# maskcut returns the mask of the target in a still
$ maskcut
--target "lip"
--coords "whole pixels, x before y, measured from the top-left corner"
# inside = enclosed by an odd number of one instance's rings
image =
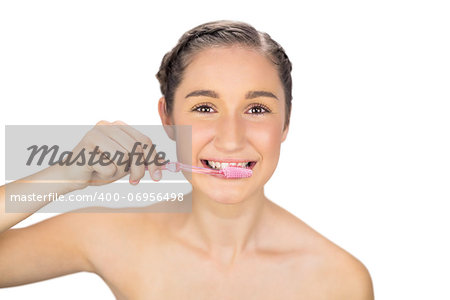
[[[219,159],[215,158],[202,158],[199,160],[205,160],[218,162],[225,163],[238,163],[249,162],[249,161],[253,162],[257,162],[257,160],[249,159],[238,159],[233,158],[226,159],[223,158]]]

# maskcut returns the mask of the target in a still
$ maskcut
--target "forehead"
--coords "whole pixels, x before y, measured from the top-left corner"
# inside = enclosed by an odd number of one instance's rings
[[[255,50],[239,46],[231,46],[229,47],[218,47],[205,49],[194,55],[191,59],[184,72],[182,81],[177,92],[186,92],[186,90],[195,88],[202,89],[206,88],[223,92],[232,88],[236,92],[244,92],[254,89],[259,89],[270,90],[277,95],[281,99],[283,91],[276,66],[263,54]]]

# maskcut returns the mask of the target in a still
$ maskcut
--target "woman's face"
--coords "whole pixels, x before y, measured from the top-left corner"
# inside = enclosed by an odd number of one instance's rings
[[[162,114],[163,123],[192,126],[192,165],[202,167],[225,167],[217,163],[250,163],[253,173],[252,177],[241,179],[229,179],[200,174],[192,174],[191,183],[194,191],[222,203],[238,203],[252,196],[263,192],[263,187],[275,170],[279,157],[281,143],[286,139],[287,129],[283,130],[285,118],[284,92],[275,66],[267,57],[253,50],[233,45],[233,47],[220,47],[203,50],[195,55],[183,74],[183,79],[175,93],[172,116],[171,120]],[[160,102],[160,115],[163,111],[164,98]]]

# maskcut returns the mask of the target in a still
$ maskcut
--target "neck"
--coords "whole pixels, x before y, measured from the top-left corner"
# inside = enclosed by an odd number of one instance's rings
[[[194,190],[192,193],[192,212],[189,217],[187,225],[193,232],[201,247],[205,249],[213,259],[219,260],[225,264],[231,265],[237,257],[245,251],[254,248],[257,234],[257,230],[266,207],[268,200],[264,195],[264,191],[262,188],[261,191],[252,195],[251,197],[239,203],[229,204],[220,203],[208,198],[205,194]]]

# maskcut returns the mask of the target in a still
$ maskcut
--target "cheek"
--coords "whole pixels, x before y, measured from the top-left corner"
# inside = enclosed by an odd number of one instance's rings
[[[262,127],[262,124],[251,124],[247,127],[248,133],[248,138],[254,146],[261,154],[265,160],[270,159],[275,159],[276,162],[279,156],[282,136],[282,129],[279,124],[279,122],[271,122],[265,123]]]
[[[198,159],[198,155],[201,151],[204,146],[215,136],[215,127],[210,125],[212,123],[196,120],[194,119],[190,113],[185,113],[186,108],[182,108],[174,106],[173,119],[176,125],[187,125],[191,126],[191,133],[192,141],[191,139],[192,155],[192,164],[196,164],[196,160]]]
[[[251,133],[249,139],[252,146],[258,153],[260,155],[261,163],[258,168],[262,172],[259,172],[259,182],[262,186],[268,181],[273,174],[278,164],[280,153],[282,135],[282,131],[280,126],[280,122],[273,123],[269,123],[263,124],[266,126],[255,126],[249,130]]]
[[[193,155],[194,155],[199,152],[199,150],[207,144],[212,138],[215,134],[214,130],[214,126],[204,126],[207,124],[192,124],[192,143]]]

